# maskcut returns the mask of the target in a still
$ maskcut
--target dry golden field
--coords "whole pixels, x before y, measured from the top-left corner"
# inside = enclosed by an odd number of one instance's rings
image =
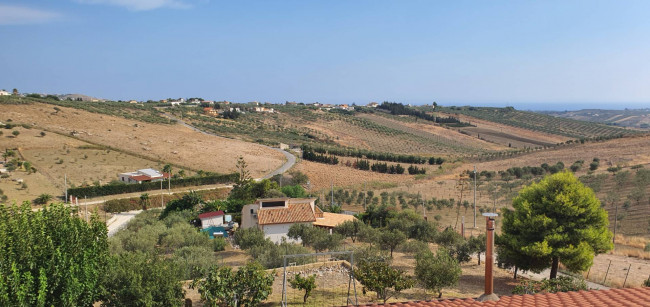
[[[55,112],[52,105],[36,103],[28,105],[2,105],[1,122],[11,118],[16,123],[26,123],[34,125],[38,129],[45,129],[67,135],[73,135],[82,140],[115,148],[151,160],[172,163],[191,169],[225,173],[234,172],[237,158],[242,155],[247,162],[252,176],[259,177],[277,168],[284,163],[284,156],[278,152],[257,144],[202,134],[180,125],[151,124],[122,118],[92,113],[77,109],[59,107],[60,112]]]

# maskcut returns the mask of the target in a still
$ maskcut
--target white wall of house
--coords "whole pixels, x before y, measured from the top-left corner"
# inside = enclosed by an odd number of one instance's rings
[[[219,215],[221,216],[215,216],[201,219],[202,230],[203,229],[213,226],[223,226],[224,224],[224,215]]]
[[[261,228],[265,233],[265,237],[270,239],[273,243],[281,243],[283,236],[288,242],[295,243],[301,243],[301,240],[295,240],[288,238],[287,234],[290,228],[293,223],[287,223],[285,224],[278,224],[262,225]]]
[[[129,175],[124,174],[120,174],[119,177],[120,178],[119,181],[125,183],[137,183],[137,181],[131,179]]]

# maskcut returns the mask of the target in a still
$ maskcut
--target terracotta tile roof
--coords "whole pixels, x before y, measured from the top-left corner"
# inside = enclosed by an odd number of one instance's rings
[[[318,220],[318,218],[323,218],[323,213],[324,213],[318,206],[314,206],[314,212],[315,216]]]
[[[400,306],[407,307],[411,306],[434,307],[462,307],[466,306],[515,307],[544,307],[567,306],[577,307],[598,306],[650,306],[650,287],[641,287],[639,288],[633,288],[583,291],[549,293],[530,295],[523,295],[503,296],[497,301],[479,302],[473,299],[454,299],[430,301],[416,301],[400,303],[391,303],[383,305],[371,304],[362,306]]]
[[[287,208],[260,209],[258,212],[258,221],[259,225],[292,223],[314,222],[316,219],[310,203],[300,203],[298,204],[289,204]]]
[[[209,212],[208,212],[200,214],[198,216],[199,219],[203,219],[217,216],[221,216],[225,214],[222,210],[217,211]]]
[[[322,212],[323,218],[318,218],[313,224],[314,226],[327,227],[333,228],[347,221],[352,221],[356,218],[354,216],[345,214],[341,214],[326,212]]]
[[[140,181],[149,180],[152,178],[146,175],[138,175],[136,176],[130,176],[131,179],[136,181]]]

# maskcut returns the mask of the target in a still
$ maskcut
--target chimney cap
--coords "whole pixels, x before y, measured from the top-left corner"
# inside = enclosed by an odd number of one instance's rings
[[[487,212],[488,213],[484,213],[481,215],[488,217],[497,217],[498,215],[497,213],[493,213]]]

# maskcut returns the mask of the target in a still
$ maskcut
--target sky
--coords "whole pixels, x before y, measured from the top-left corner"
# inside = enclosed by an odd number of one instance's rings
[[[189,97],[240,102],[256,101],[278,103],[287,101],[362,104],[386,101],[419,104],[436,102],[441,105],[511,106],[521,109],[640,108],[650,107],[650,1],[580,1],[540,1],[330,0],[324,1],[302,0],[219,1],[215,0],[30,0],[0,1],[0,88],[31,93],[78,93],[114,100],[141,100]]]

